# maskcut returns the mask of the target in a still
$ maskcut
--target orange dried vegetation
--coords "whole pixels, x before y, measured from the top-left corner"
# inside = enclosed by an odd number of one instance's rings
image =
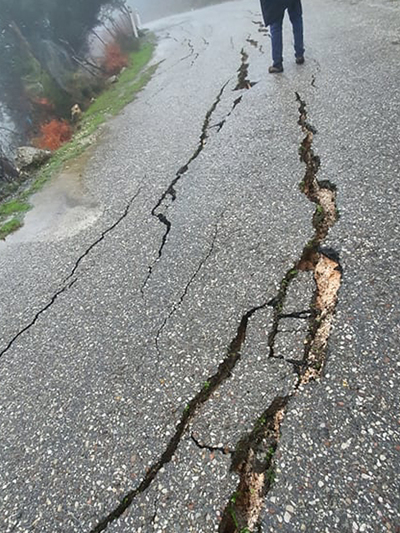
[[[56,150],[63,144],[71,139],[72,135],[72,129],[68,122],[64,120],[53,119],[49,122],[41,126],[40,131],[40,136],[37,140],[37,146],[42,149]]]
[[[33,98],[32,101],[35,104],[44,108],[52,110],[54,109],[54,104],[48,100],[49,99],[43,97],[43,98],[37,97],[39,98]]]
[[[110,43],[106,45],[105,52],[104,64],[103,65],[105,70],[108,75],[114,75],[118,73],[124,67],[128,66],[128,58],[121,50],[120,46],[116,43]]]

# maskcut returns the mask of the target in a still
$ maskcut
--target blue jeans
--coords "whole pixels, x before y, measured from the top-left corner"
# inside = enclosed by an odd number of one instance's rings
[[[288,13],[293,28],[295,55],[297,57],[302,57],[304,53],[303,26],[302,9],[301,0],[295,0],[292,6],[288,8]],[[283,62],[282,50],[283,46],[282,35],[282,28],[284,13],[283,13],[280,19],[274,22],[270,26],[272,44],[272,50],[273,66],[281,66]]]

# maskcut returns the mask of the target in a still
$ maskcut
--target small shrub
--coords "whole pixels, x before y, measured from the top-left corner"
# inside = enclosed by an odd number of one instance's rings
[[[40,136],[36,142],[37,146],[42,149],[56,150],[63,144],[71,139],[72,135],[72,129],[68,122],[64,120],[53,119],[49,122],[41,126],[40,131]]]
[[[103,67],[106,72],[109,76],[114,75],[120,72],[122,68],[128,66],[128,58],[121,50],[120,46],[116,43],[108,43],[105,50],[105,55]]]

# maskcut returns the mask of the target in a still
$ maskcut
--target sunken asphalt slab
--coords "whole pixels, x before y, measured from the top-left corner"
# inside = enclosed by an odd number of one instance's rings
[[[230,470],[232,449],[276,397],[290,394],[297,379],[291,361],[301,351],[305,330],[303,318],[282,319],[276,338],[275,358],[269,358],[268,337],[273,321],[273,309],[266,304],[276,296],[283,276],[293,267],[312,234],[312,206],[297,188],[304,172],[297,153],[301,138],[295,90],[306,101],[310,120],[318,131],[314,147],[322,162],[320,178],[336,182],[341,216],[326,242],[340,253],[344,276],[323,379],[299,390],[289,403],[276,460],[277,475],[261,517],[261,531],[398,531],[399,492],[397,473],[399,452],[398,395],[399,282],[395,267],[398,254],[399,153],[397,144],[399,117],[399,7],[392,2],[354,3],[314,0],[306,8],[308,62],[300,69],[287,60],[283,76],[268,77],[269,37],[258,31],[259,11],[257,2],[238,1],[159,21],[154,27],[160,38],[156,61],[165,59],[141,96],[110,124],[84,175],[86,194],[100,215],[81,232],[72,224],[62,236],[52,226],[35,237],[16,239],[2,245],[0,257],[2,302],[0,360],[0,532],[90,532],[137,486],[165,452],[189,403],[218,370],[245,314],[254,310],[247,323],[247,336],[234,370],[196,410],[176,443],[172,459],[161,467],[147,489],[137,495],[125,513],[107,526],[111,532],[218,532],[220,517],[239,480]],[[303,273],[290,287],[283,312],[289,315],[309,310],[314,290],[313,278]],[[250,89],[235,90],[243,49],[248,55],[247,81],[259,82]],[[286,30],[286,57],[291,41]],[[174,195],[165,194],[174,180]],[[156,217],[164,214],[170,227]]]

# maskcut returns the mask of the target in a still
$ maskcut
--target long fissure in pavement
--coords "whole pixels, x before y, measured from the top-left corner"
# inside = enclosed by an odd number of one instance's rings
[[[280,320],[286,316],[281,313],[288,289],[297,272],[303,270],[313,271],[316,285],[315,297],[310,310],[301,311],[302,317],[308,317],[310,326],[303,361],[289,361],[298,375],[298,380],[291,394],[285,397],[277,397],[266,409],[257,420],[252,431],[241,439],[232,454],[232,470],[239,474],[238,490],[232,496],[226,507],[219,529],[220,533],[234,533],[257,526],[265,497],[273,482],[275,471],[274,456],[279,444],[281,425],[290,401],[298,393],[300,386],[320,377],[326,357],[326,348],[331,328],[341,281],[341,270],[338,258],[334,251],[321,248],[330,228],[337,220],[335,186],[328,182],[319,182],[316,177],[320,165],[319,158],[314,153],[312,146],[315,129],[308,123],[306,105],[297,92],[296,97],[299,104],[299,124],[305,136],[299,148],[300,157],[307,169],[300,188],[316,206],[313,221],[315,232],[313,239],[305,246],[300,259],[284,276],[277,297],[251,309],[242,316],[236,335],[232,340],[225,358],[214,375],[210,377],[197,395],[187,404],[174,434],[161,457],[150,469],[138,487],[127,494],[118,507],[93,528],[92,533],[103,531],[112,522],[120,517],[137,496],[148,488],[162,467],[172,459],[184,433],[198,408],[205,403],[224,381],[228,379],[241,357],[241,350],[245,341],[248,323],[252,316],[269,305],[274,307],[274,321],[268,338],[271,357],[275,357],[274,344]],[[52,305],[58,297],[75,283],[77,279],[72,279],[80,263],[96,245],[126,217],[134,200],[139,195],[140,189],[129,202],[124,212],[85,252],[77,261],[71,273],[64,281],[65,285],[37,315],[29,325],[19,332],[0,355],[4,354],[18,337],[33,325],[42,313]],[[219,92],[219,97],[207,115],[198,150],[188,164],[199,155],[206,139],[211,117],[223,93],[225,86]],[[156,206],[160,206],[167,195],[175,197],[174,181]],[[209,254],[213,251],[215,233]],[[195,439],[195,445],[202,446]]]
[[[318,181],[317,174],[320,167],[320,161],[313,149],[313,140],[316,130],[308,121],[306,102],[296,92],[296,99],[299,105],[299,118],[298,123],[305,135],[299,149],[300,160],[305,164],[306,172],[300,188],[310,201],[316,204],[316,209],[313,217],[314,237],[305,247],[298,262],[283,278],[277,297],[270,302],[274,309],[274,317],[269,339],[270,357],[275,357],[274,345],[280,321],[286,316],[282,314],[283,307],[290,284],[299,271],[313,271],[316,290],[309,311],[300,313],[309,315],[309,331],[305,340],[305,349],[302,361],[286,361],[292,363],[298,377],[291,393],[284,397],[277,397],[256,422],[252,431],[240,440],[232,457],[231,470],[238,474],[239,480],[237,489],[231,497],[225,509],[219,528],[219,533],[235,533],[255,531],[260,528],[260,516],[267,494],[273,485],[276,467],[274,457],[278,447],[281,433],[281,427],[290,402],[299,392],[301,386],[320,377],[326,360],[327,346],[336,307],[342,274],[338,256],[333,250],[321,248],[330,228],[337,222],[336,189],[331,183]]]
[[[211,107],[207,112],[204,120],[198,145],[195,151],[186,163],[177,172],[174,178],[162,195],[152,210],[151,215],[159,220],[159,222],[165,226],[165,230],[163,234],[157,256],[149,266],[147,275],[141,288],[141,293],[143,297],[148,283],[152,275],[154,267],[160,260],[170,232],[172,227],[171,222],[166,215],[167,210],[176,199],[176,186],[180,180],[187,172],[190,166],[199,156],[202,152],[210,135],[210,129],[215,127],[218,134],[228,119],[242,100],[242,95],[235,99],[229,112],[220,122],[212,126],[211,121],[213,115],[222,99],[223,94],[229,82],[229,79],[220,89]],[[241,63],[238,71],[238,77],[237,84],[234,90],[250,89],[257,83],[247,80],[249,64],[247,61],[249,56],[242,47],[241,54]]]
[[[130,506],[136,497],[147,489],[155,478],[163,466],[170,462],[178,447],[184,433],[199,407],[205,403],[220,386],[220,385],[230,377],[233,370],[241,358],[241,350],[245,341],[248,323],[251,317],[258,311],[266,308],[267,302],[261,305],[253,308],[243,315],[236,333],[230,344],[226,357],[220,364],[216,373],[207,379],[199,393],[188,403],[183,412],[174,434],[161,457],[157,462],[153,464],[140,484],[137,488],[127,493],[119,505],[106,517],[97,524],[91,531],[91,533],[99,533],[105,530],[110,523],[118,519]]]
[[[198,158],[204,148],[209,135],[210,122],[213,115],[221,100],[223,94],[229,82],[226,82],[220,89],[216,98],[206,115],[204,120],[198,145],[195,151],[189,159],[186,164],[181,167],[177,172],[174,178],[162,195],[152,210],[151,215],[159,220],[166,228],[161,241],[157,256],[149,266],[147,275],[141,289],[142,297],[152,274],[155,264],[161,259],[166,242],[171,229],[171,223],[167,217],[166,212],[171,204],[176,200],[176,191],[175,187],[183,176],[189,169],[190,164]]]

